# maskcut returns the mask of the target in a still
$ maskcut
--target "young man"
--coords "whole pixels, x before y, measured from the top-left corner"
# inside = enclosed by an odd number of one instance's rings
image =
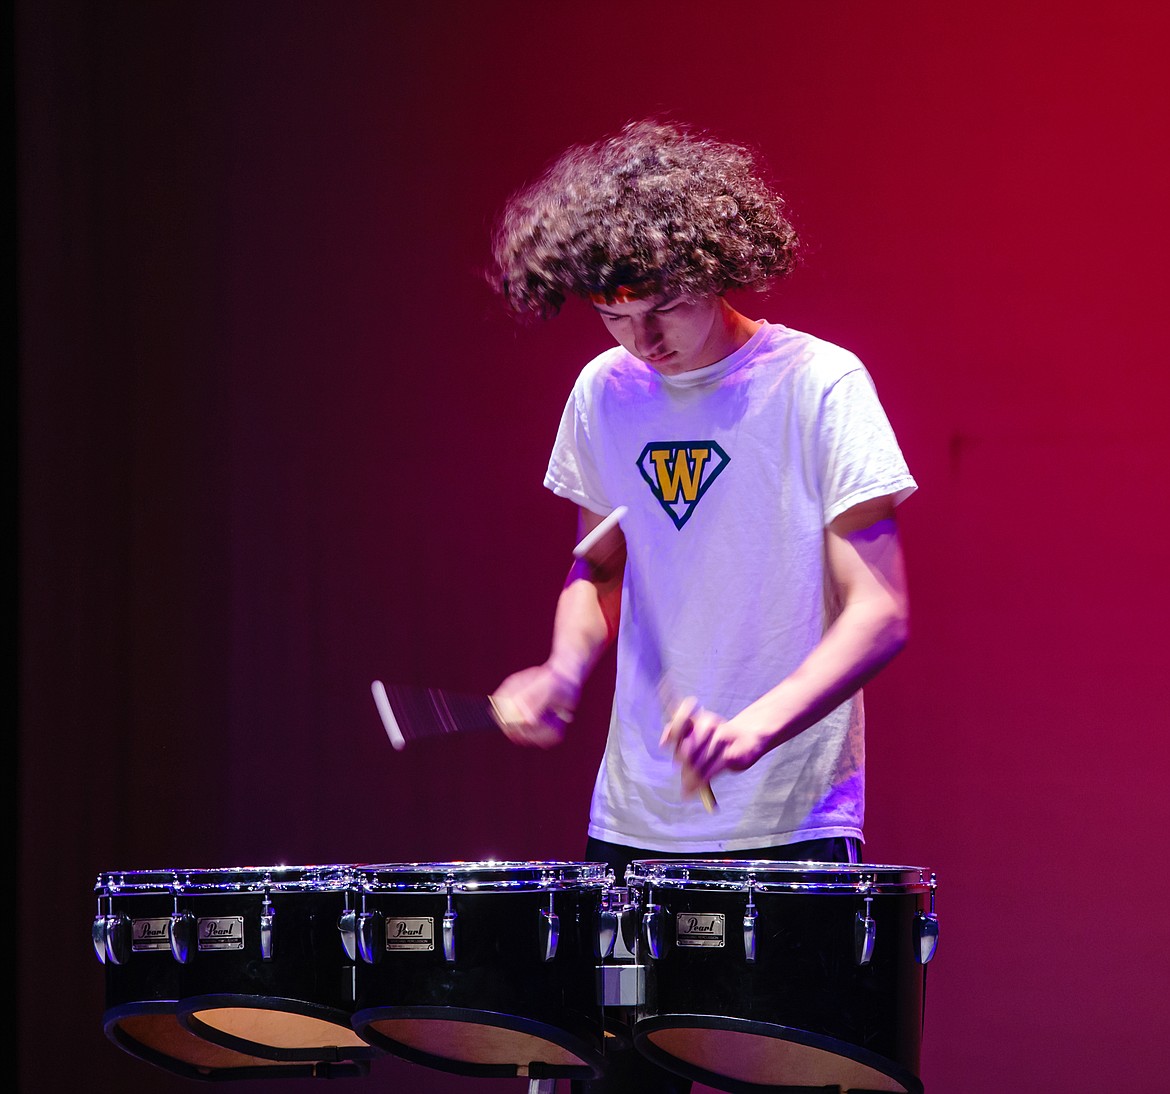
[[[585,858],[611,863],[620,881],[630,860],[670,856],[858,861],[862,835],[864,746],[860,686],[897,654],[907,636],[907,589],[893,509],[916,488],[864,367],[846,350],[785,327],[747,318],[726,299],[730,290],[761,289],[791,270],[797,241],[778,197],[745,149],[673,126],[642,122],[594,145],[570,150],[505,208],[495,239],[496,283],[515,311],[549,317],[572,295],[589,301],[618,344],[582,370],[563,415],[544,484],[578,506],[582,536],[619,506],[626,510],[607,557],[573,565],[557,604],[548,660],[506,678],[495,695],[512,741],[548,747],[562,738],[592,667],[615,636],[618,644],[616,689],[607,744],[595,786]],[[712,809],[701,792],[709,783],[719,804]]]

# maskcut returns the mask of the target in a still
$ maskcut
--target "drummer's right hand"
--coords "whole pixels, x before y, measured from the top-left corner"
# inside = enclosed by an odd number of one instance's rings
[[[567,725],[572,721],[579,698],[579,687],[570,680],[552,669],[547,662],[510,675],[499,686],[490,698],[502,731],[514,744],[550,748],[561,742]]]

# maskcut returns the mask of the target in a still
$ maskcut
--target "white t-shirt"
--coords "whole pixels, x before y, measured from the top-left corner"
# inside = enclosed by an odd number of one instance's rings
[[[698,800],[682,798],[678,767],[658,743],[670,700],[693,695],[707,708],[730,718],[787,677],[816,645],[833,616],[824,557],[824,526],[853,505],[884,495],[901,501],[916,488],[868,374],[854,354],[780,325],[764,324],[743,347],[719,363],[678,376],[664,377],[617,346],[587,364],[568,399],[545,480],[547,488],[600,515],[627,506],[622,522],[628,553],[623,583],[615,695],[608,739],[591,803],[590,836],[650,850],[701,853],[780,845],[813,838],[862,835],[864,783],[863,713],[860,694],[743,772],[722,774],[712,783],[720,808],[709,814]]]

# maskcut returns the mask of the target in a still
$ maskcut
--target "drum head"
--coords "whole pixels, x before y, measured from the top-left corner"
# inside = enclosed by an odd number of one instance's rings
[[[755,893],[876,894],[925,893],[931,889],[928,870],[918,866],[850,864],[805,861],[739,860],[676,860],[649,859],[633,861],[626,873],[629,885],[668,889],[700,889],[714,891],[744,891],[750,888]]]
[[[373,892],[515,892],[604,887],[608,882],[606,865],[599,863],[551,861],[502,862],[496,861],[442,862],[372,865],[354,868],[354,878],[363,890]]]
[[[842,1094],[852,1091],[922,1094],[922,1083],[897,1063],[843,1041],[768,1023],[702,1015],[663,1015],[641,1021],[634,1027],[635,1046],[651,1061],[682,1076],[736,1094],[767,1094],[778,1087],[839,1088]]]
[[[109,1008],[103,1018],[104,1031],[111,1042],[130,1055],[172,1073],[194,1080],[229,1080],[249,1078],[358,1077],[368,1074],[368,1065],[360,1061],[332,1062],[280,1062],[243,1053],[204,1040],[184,1026],[179,1020],[175,1001],[152,1001]]]
[[[346,888],[352,881],[352,865],[325,865],[297,866],[278,865],[208,869],[185,869],[173,871],[174,885],[181,893],[213,894],[218,893],[282,893],[332,891]]]
[[[98,876],[94,891],[102,897],[126,894],[171,893],[280,892],[344,889],[351,881],[354,867],[347,865],[296,866],[275,865],[254,867],[202,868],[182,868],[105,872]]]
[[[593,1039],[525,1017],[454,1007],[417,1006],[373,1008],[354,1014],[354,1027],[372,1045],[413,1062],[444,1071],[478,1077],[590,1078],[600,1076],[603,1060]]]
[[[215,995],[180,1000],[177,1015],[181,1024],[194,1035],[207,1042],[263,1059],[282,1061],[336,1060],[370,1058],[378,1053],[353,1030],[347,1013],[299,1000],[243,995]]]

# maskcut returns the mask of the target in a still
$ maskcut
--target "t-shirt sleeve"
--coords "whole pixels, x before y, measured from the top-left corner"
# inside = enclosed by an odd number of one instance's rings
[[[585,394],[579,381],[570,395],[563,413],[543,485],[559,496],[566,498],[591,511],[604,515],[609,513],[613,508],[602,486],[590,433]]]
[[[826,525],[854,505],[883,496],[891,496],[898,505],[917,489],[867,369],[858,362],[857,367],[846,372],[824,392],[818,434],[818,466],[822,492],[823,520]]]

